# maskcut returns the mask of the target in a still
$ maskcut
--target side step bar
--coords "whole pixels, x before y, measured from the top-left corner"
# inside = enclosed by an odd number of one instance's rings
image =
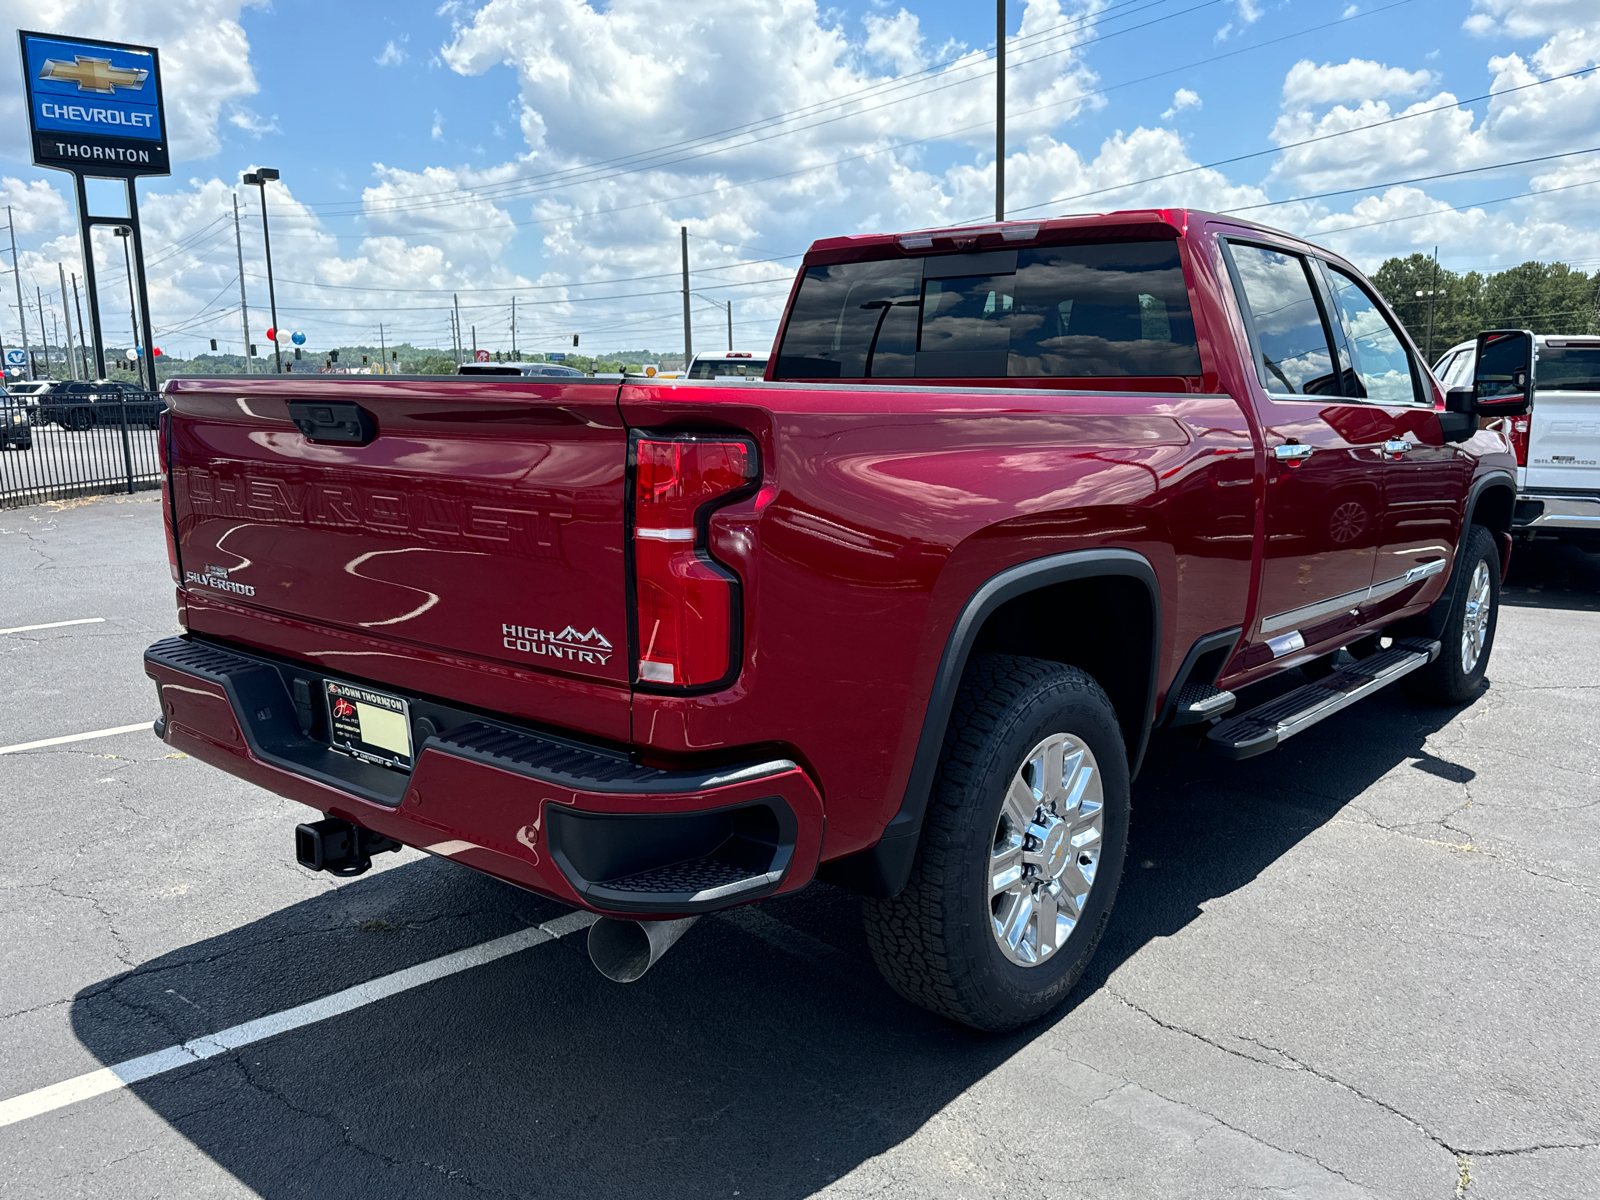
[[[1435,660],[1442,649],[1439,641],[1419,638],[1397,640],[1390,648],[1356,662],[1351,666],[1214,726],[1207,736],[1207,749],[1212,753],[1237,760],[1253,757],[1275,748],[1279,743]]]

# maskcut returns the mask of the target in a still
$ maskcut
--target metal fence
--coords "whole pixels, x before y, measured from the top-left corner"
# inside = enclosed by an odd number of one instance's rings
[[[107,395],[53,399],[51,394],[0,397],[0,509],[104,493],[126,493],[160,487],[156,426],[164,402],[154,393],[129,392]]]

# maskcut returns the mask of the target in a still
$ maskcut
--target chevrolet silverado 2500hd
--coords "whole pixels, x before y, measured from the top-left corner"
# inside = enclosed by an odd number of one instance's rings
[[[301,863],[356,874],[381,850],[410,845],[599,914],[590,949],[613,977],[635,978],[695,915],[801,889],[818,876],[863,892],[870,945],[887,980],[909,999],[981,1029],[1009,1028],[1050,1010],[1083,971],[1112,909],[1127,843],[1130,783],[1156,726],[1194,725],[1199,745],[1233,759],[1257,754],[1395,680],[1439,703],[1471,698],[1489,662],[1516,483],[1511,455],[1463,450],[1482,416],[1525,407],[1533,352],[1508,331],[1485,361],[1531,360],[1483,381],[1468,411],[1452,411],[1394,315],[1350,263],[1284,233],[1198,211],[1156,210],[817,242],[800,269],[763,382],[476,377],[176,379],[166,386],[164,501],[182,634],[148,649],[167,743],[325,814],[296,831]],[[1301,685],[1252,711],[1232,713],[1240,687],[1302,668]]]

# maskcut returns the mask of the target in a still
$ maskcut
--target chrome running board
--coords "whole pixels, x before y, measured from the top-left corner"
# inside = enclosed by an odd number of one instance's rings
[[[1269,751],[1288,738],[1434,661],[1442,648],[1438,641],[1420,638],[1398,640],[1391,647],[1354,663],[1353,665],[1225,721],[1209,731],[1206,741],[1209,752],[1236,760],[1252,757]]]

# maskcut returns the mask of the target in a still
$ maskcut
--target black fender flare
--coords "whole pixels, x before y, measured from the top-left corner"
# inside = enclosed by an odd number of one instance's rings
[[[970,596],[952,626],[930,692],[912,766],[900,807],[875,846],[823,866],[820,877],[871,897],[890,898],[902,891],[909,879],[940,752],[964,668],[984,622],[1003,604],[1027,593],[1058,584],[1116,575],[1138,580],[1149,592],[1152,619],[1148,680],[1137,745],[1130,747],[1130,771],[1136,774],[1153,724],[1162,639],[1161,591],[1155,569],[1145,557],[1131,550],[1107,548],[1066,552],[1014,565],[992,576]]]
[[[1506,490],[1514,507],[1517,490],[1516,476],[1508,471],[1496,470],[1473,481],[1464,506],[1462,537],[1465,537],[1466,528],[1473,523],[1480,502],[1486,493],[1495,488],[1501,488]]]

